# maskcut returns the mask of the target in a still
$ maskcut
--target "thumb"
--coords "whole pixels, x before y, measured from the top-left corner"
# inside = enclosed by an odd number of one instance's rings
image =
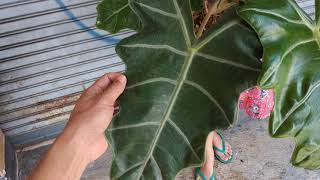
[[[123,92],[125,88],[127,80],[125,76],[123,74],[119,74],[116,76],[110,77],[111,82],[107,88],[104,91],[101,98],[100,102],[105,105],[114,106],[114,104],[117,99]]]

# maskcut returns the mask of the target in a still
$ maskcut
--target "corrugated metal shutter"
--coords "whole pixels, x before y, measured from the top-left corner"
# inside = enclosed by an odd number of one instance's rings
[[[14,146],[21,147],[55,137],[63,128],[80,93],[99,77],[107,72],[125,70],[124,65],[115,53],[114,46],[120,39],[130,35],[133,31],[123,31],[115,35],[111,35],[105,32],[96,29],[94,25],[96,16],[95,7],[99,1],[93,0],[70,0],[66,1],[58,0],[1,0],[0,5],[0,119],[0,126]],[[314,17],[314,0],[298,0],[299,4],[304,8],[306,12]]]
[[[114,52],[114,45],[122,38],[130,35],[133,31],[123,31],[115,35],[111,35],[95,28],[96,8],[98,1],[94,0],[84,0],[80,1],[72,0],[67,1],[55,0],[36,0],[14,1],[2,0],[0,6],[0,113],[0,126],[15,146],[22,146],[54,137],[62,130],[80,93],[105,72],[124,71],[124,65]]]

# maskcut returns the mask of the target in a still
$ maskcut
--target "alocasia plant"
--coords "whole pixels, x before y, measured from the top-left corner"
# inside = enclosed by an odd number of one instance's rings
[[[238,113],[238,97],[242,91],[254,85],[260,71],[261,62],[259,61],[261,54],[260,44],[255,34],[242,22],[233,9],[223,15],[214,26],[209,29],[199,38],[195,36],[190,4],[189,0],[131,0],[130,9],[139,15],[140,21],[144,21],[144,26],[138,33],[121,41],[116,47],[116,51],[126,64],[127,68],[126,73],[128,80],[127,88],[119,100],[120,111],[106,132],[108,139],[113,151],[113,158],[111,174],[112,179],[173,179],[180,170],[189,166],[198,166],[202,164],[204,144],[207,134],[214,129],[224,129],[230,127],[236,121]],[[98,7],[99,12],[105,10]],[[97,20],[104,23],[103,18]],[[114,0],[114,4],[120,0]]]
[[[270,133],[273,137],[294,137],[296,145],[291,161],[294,165],[311,169],[316,169],[320,167],[320,51],[319,47],[320,43],[320,1],[316,0],[316,20],[314,21],[292,0],[245,0],[245,3],[239,12],[240,16],[244,19],[255,29],[259,36],[264,49],[262,73],[259,79],[259,85],[263,88],[270,88],[275,90],[275,107],[270,119],[270,125],[269,129]]]

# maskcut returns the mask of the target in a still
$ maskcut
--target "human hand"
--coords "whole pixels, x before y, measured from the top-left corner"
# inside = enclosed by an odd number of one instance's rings
[[[126,77],[119,73],[109,73],[104,75],[83,93],[77,102],[69,121],[64,130],[40,162],[37,167],[29,177],[28,180],[69,180],[80,179],[81,175],[88,163],[95,160],[105,152],[108,146],[104,133],[105,130],[111,122],[114,111],[114,105],[117,98],[121,95],[125,88],[126,82]]]
[[[108,146],[105,136],[105,130],[111,122],[113,115],[114,111],[114,107],[116,99],[121,95],[125,88],[126,82],[126,77],[119,73],[108,73],[103,76],[98,80],[90,87],[83,93],[77,102],[75,107],[70,117],[70,119],[65,129],[65,134],[73,134],[73,135],[79,143],[79,147],[73,147],[76,148],[84,148],[86,152],[87,157],[89,161],[94,161],[103,154],[106,150]]]

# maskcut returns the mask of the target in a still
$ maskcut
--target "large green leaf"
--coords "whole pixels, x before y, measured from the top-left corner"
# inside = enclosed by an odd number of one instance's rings
[[[263,65],[259,83],[264,88],[271,88],[275,90],[275,106],[270,121],[270,134],[275,137],[294,137],[296,145],[292,158],[292,163],[297,166],[314,169],[320,168],[320,75],[319,26],[292,0],[246,0],[244,5],[239,12],[242,17],[255,29],[259,36],[264,49]],[[317,21],[319,21],[319,15],[320,7],[317,5]],[[316,1],[318,5],[320,1]]]
[[[254,85],[258,76],[261,64],[259,60],[262,51],[256,35],[247,26],[243,25],[240,18],[236,15],[234,10],[227,13],[200,39],[195,38],[189,0],[141,0],[133,4],[137,14],[141,14],[149,26],[145,27],[141,32],[123,40],[117,45],[116,50],[118,54],[125,62],[127,66],[128,87],[119,100],[120,112],[115,118],[107,131],[107,136],[112,147],[114,156],[111,175],[113,179],[173,179],[180,170],[188,166],[197,166],[202,163],[204,145],[207,134],[214,129],[224,129],[230,127],[237,118],[238,112],[237,103],[240,92]]]
[[[140,2],[136,0],[103,0],[97,7],[98,14],[97,17],[97,21],[96,26],[101,29],[114,33],[116,33],[126,28],[138,31],[140,31],[142,27],[143,21],[143,15],[139,15],[138,10],[134,10],[134,8],[138,8],[134,4]],[[203,6],[203,0],[191,0],[191,5],[193,10],[201,10]],[[140,19],[137,17],[140,16]]]

